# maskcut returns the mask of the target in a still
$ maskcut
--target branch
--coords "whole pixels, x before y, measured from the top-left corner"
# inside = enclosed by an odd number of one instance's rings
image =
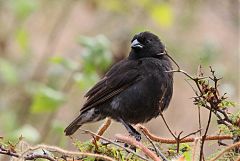
[[[105,119],[105,121],[100,127],[97,132],[97,135],[102,136],[104,133],[108,128],[111,124],[111,120],[112,119],[109,118]],[[96,136],[95,140],[98,141],[99,141],[100,137]]]
[[[84,133],[88,134],[93,135],[102,139],[103,140],[104,140],[110,143],[123,149],[135,155],[144,160],[147,160],[148,161],[148,159],[138,154],[134,151],[131,149],[125,147],[119,144],[118,144],[115,142],[109,139],[99,135],[88,130],[87,130],[80,128],[78,128],[84,132]]]
[[[165,138],[157,136],[156,135],[151,133],[147,128],[139,124],[138,123],[137,127],[140,128],[143,133],[148,136],[151,140],[162,143],[169,144],[175,144],[178,142],[174,139]],[[228,135],[224,135],[220,136],[219,135],[215,136],[206,136],[205,140],[209,140],[207,141],[214,140],[232,140],[233,138],[232,136]],[[192,137],[188,137],[188,138],[181,139],[180,142],[181,143],[194,142],[196,138]]]
[[[162,113],[160,113],[160,115],[162,118],[167,128],[176,141],[177,145],[177,153],[179,153],[180,141],[180,137],[183,131],[182,131],[177,135],[179,136],[174,135],[174,134],[167,123]]]
[[[157,157],[155,153],[154,153],[142,144],[142,143],[135,140],[131,138],[120,134],[116,134],[115,137],[119,140],[126,143],[134,146],[139,148],[145,155],[149,157],[155,161],[160,161],[160,158]]]
[[[160,115],[162,118],[166,126],[170,133],[175,139],[176,141],[177,139],[177,138],[172,131],[166,121],[162,113],[160,113]],[[144,128],[146,129],[145,126]],[[141,127],[143,127],[142,125]]]
[[[182,140],[189,137],[189,136],[194,135],[201,131],[201,129],[198,130],[193,132],[188,134],[188,135],[185,136],[180,139]]]
[[[31,147],[27,150],[24,152],[23,153],[21,156],[23,156],[29,152],[39,149],[46,149],[51,152],[56,152],[62,154],[64,154],[65,157],[74,156],[89,156],[93,157],[98,158],[109,161],[113,161],[115,160],[109,157],[104,155],[91,153],[83,152],[78,152],[65,150],[58,147],[46,145],[42,144],[43,145],[39,145],[32,147]]]
[[[195,105],[198,105],[199,110],[198,108],[199,127],[201,127],[201,123],[200,110],[199,106],[201,106],[209,110],[209,115],[206,129],[204,135],[201,137],[202,139],[200,150],[200,161],[204,160],[203,155],[203,151],[204,143],[207,137],[207,133],[209,128],[212,116],[212,112],[213,113],[218,117],[217,123],[226,125],[230,131],[232,131],[235,124],[231,119],[229,119],[228,115],[224,109],[227,107],[222,107],[221,104],[226,98],[224,93],[221,97],[218,90],[218,81],[222,79],[223,78],[217,78],[214,71],[210,65],[210,68],[211,76],[207,77],[203,77],[203,73],[201,70],[201,66],[199,67],[198,76],[194,77],[189,74],[183,70],[181,70],[181,69],[177,62],[166,53],[165,54],[176,64],[177,68],[177,70],[173,70],[167,71],[165,72],[178,72],[182,73],[190,79],[195,82],[196,88],[197,86],[198,91],[196,90],[190,85],[195,93],[196,97],[193,97],[195,101],[193,101]],[[179,143],[180,133],[177,138],[172,132],[166,123],[162,115],[161,115],[168,129],[175,139],[177,143],[177,149],[178,151]],[[209,80],[213,82],[214,84],[213,86],[209,85]],[[207,82],[206,80],[201,81],[201,79],[206,79],[204,78],[208,78]],[[201,131],[200,134],[201,136]]]
[[[206,129],[204,135],[202,137],[202,141],[200,149],[200,161],[202,160],[203,156],[203,150],[205,139],[206,139],[208,130],[210,125],[212,114],[212,110],[210,109],[208,120]]]
[[[200,140],[199,138],[198,138],[194,140],[194,142],[192,150],[192,161],[195,161],[196,159],[196,153],[198,146],[198,144]]]
[[[215,161],[219,158],[226,152],[236,147],[240,147],[240,142],[236,142],[238,143],[233,144],[225,149],[219,154],[214,158],[210,160],[212,161]]]
[[[24,157],[22,157],[26,160],[30,160],[41,159],[46,159],[50,161],[56,161],[56,159],[48,155],[44,154],[40,155],[42,154],[31,154],[29,155],[28,155]],[[7,149],[3,148],[3,146],[0,146],[0,154],[11,156],[17,158],[22,158],[21,155],[17,153]]]
[[[144,133],[143,133],[149,142],[150,142],[154,149],[157,155],[161,157],[163,161],[168,161],[168,160],[159,149],[153,142],[149,137],[150,136],[148,136]]]

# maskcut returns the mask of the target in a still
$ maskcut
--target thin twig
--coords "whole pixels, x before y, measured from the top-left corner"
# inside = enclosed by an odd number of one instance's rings
[[[153,147],[157,155],[160,156],[162,154],[158,152],[161,151],[156,147],[152,140],[144,133],[143,133],[147,139]]]
[[[199,141],[200,141],[200,138],[196,138],[194,141],[193,147],[192,150],[193,148],[192,153],[192,161],[195,161],[196,159],[196,153]]]
[[[30,160],[41,159],[46,159],[50,161],[56,161],[56,159],[54,159],[54,158],[50,156],[45,154],[41,155],[42,154],[29,154],[29,155],[22,157],[26,160]],[[1,146],[0,149],[0,154],[11,156],[17,158],[21,158],[21,155],[15,152],[13,152],[10,150],[6,149]]]
[[[40,149],[47,149],[48,151],[55,152],[63,154],[67,156],[67,155],[74,156],[89,156],[97,158],[101,158],[101,159],[110,161],[114,161],[115,160],[107,156],[99,154],[92,153],[82,152],[78,152],[65,150],[55,146],[53,146],[41,144],[42,145],[38,145],[33,147],[28,148],[25,152],[23,152],[21,156],[25,156],[28,153],[35,150]]]
[[[192,135],[194,135],[202,130],[200,129],[198,129],[198,130],[189,134],[188,134],[180,139],[181,140],[182,140]]]
[[[50,156],[46,155],[34,154],[32,154],[23,158],[26,160],[31,160],[42,159],[46,159],[50,161],[58,161]]]
[[[144,133],[143,133],[148,140],[150,142],[154,149],[156,153],[157,154],[159,154],[157,155],[161,157],[163,161],[168,161],[168,160],[159,149],[153,142],[149,137],[149,136]]]
[[[150,150],[142,144],[142,143],[135,140],[130,137],[119,134],[116,134],[115,136],[117,139],[126,143],[134,146],[139,148],[145,155],[149,157],[155,161],[160,161],[160,158],[157,157],[156,154],[155,154]]]
[[[186,72],[182,70],[181,69],[177,62],[170,56],[169,56],[167,52],[164,53],[176,64],[177,68],[177,70],[165,71],[168,72],[178,72],[182,73],[190,79],[195,82],[195,86],[196,85],[198,90],[197,92],[190,84],[197,97],[194,97],[194,104],[198,105],[198,115],[199,129],[201,129],[201,120],[200,109],[199,105],[203,106],[204,107],[209,110],[209,115],[207,124],[206,129],[203,136],[201,137],[202,139],[200,150],[200,161],[204,160],[203,149],[205,140],[207,140],[207,133],[210,125],[212,114],[213,113],[218,117],[218,121],[217,119],[218,124],[225,124],[231,132],[233,129],[234,124],[232,120],[230,119],[229,119],[228,115],[224,109],[218,107],[221,107],[221,103],[227,98],[223,96],[219,96],[218,87],[218,81],[223,78],[218,78],[215,76],[215,72],[210,65],[210,70],[212,74],[213,75],[209,77],[203,77],[203,74],[201,66],[199,66],[198,71],[197,77],[194,77],[190,75]],[[163,116],[161,115],[168,129],[172,135],[175,139],[179,147],[179,143],[180,133],[177,138],[170,129],[166,123],[166,122]],[[201,81],[201,79],[204,79],[207,78],[213,81],[214,82],[214,86],[212,88],[209,84],[209,82]],[[198,95],[198,91],[201,92]],[[201,132],[200,130],[200,134],[201,136]]]
[[[231,145],[224,149],[222,152],[212,159],[211,160],[211,161],[215,161],[219,158],[226,152],[236,147],[240,147],[240,142],[238,142],[236,143]]]
[[[184,132],[182,131],[178,134],[177,138],[176,142],[177,140],[177,150],[176,148],[177,152],[178,153],[179,153],[180,147],[181,134]]]
[[[176,66],[177,66],[178,70],[180,70],[180,67],[176,61],[168,54],[167,50],[165,50],[164,54],[165,54],[173,61]]]
[[[167,144],[175,144],[177,143],[175,139],[172,139],[160,137],[153,134],[146,128],[143,126],[139,124],[136,126],[141,129],[141,130],[145,135],[149,136],[150,139],[157,142]],[[214,140],[232,140],[233,138],[232,136],[228,135],[223,135],[221,136],[217,135],[215,136],[206,136],[205,140],[209,141]],[[195,142],[193,141],[197,138],[189,137],[187,138],[182,139],[181,138],[180,143]],[[201,137],[198,138],[201,139]]]
[[[202,128],[201,121],[201,110],[199,104],[198,106],[198,123],[199,129],[203,129]],[[202,131],[200,130],[199,133],[201,137],[202,135]]]
[[[162,118],[167,128],[171,134],[175,139],[177,144],[177,150],[176,148],[177,152],[178,153],[179,153],[180,141],[181,140],[180,137],[183,131],[182,131],[177,135],[179,136],[174,135],[174,134],[171,130],[164,117],[162,113],[160,113],[160,115]]]
[[[160,113],[160,115],[162,118],[164,122],[164,123],[166,126],[168,130],[175,139],[176,141],[177,138],[172,131],[166,121],[162,113]]]
[[[125,150],[131,153],[132,153],[140,158],[144,160],[147,160],[148,161],[148,159],[144,157],[139,154],[138,154],[134,151],[131,149],[125,147],[119,144],[118,144],[115,142],[109,139],[99,135],[95,133],[88,130],[82,129],[83,128],[79,128],[80,130],[87,134],[93,135],[98,137],[101,138],[101,139],[106,141],[114,145],[124,149]]]
[[[202,141],[200,149],[200,159],[198,160],[202,161],[203,156],[204,158],[203,150],[204,144],[207,134],[210,124],[212,115],[212,112],[210,108],[208,120],[205,132],[203,136],[202,135],[202,140],[200,141]]]

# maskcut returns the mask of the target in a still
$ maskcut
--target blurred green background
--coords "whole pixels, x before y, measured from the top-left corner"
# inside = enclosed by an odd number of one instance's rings
[[[165,44],[170,55],[179,63],[182,68],[193,75],[196,73],[199,64],[203,65],[205,73],[209,73],[208,66],[212,66],[218,75],[224,78],[221,82],[222,93],[227,92],[229,99],[239,103],[239,19],[238,15],[239,5],[237,0],[230,0],[226,1],[212,0],[205,1],[195,0],[168,1],[150,0],[127,1],[123,0],[50,0],[0,0],[0,136],[11,139],[17,138],[22,135],[29,143],[46,143],[66,147],[71,144],[71,140],[64,136],[63,130],[78,113],[80,108],[84,102],[84,93],[99,80],[110,66],[128,55],[130,48],[130,41],[135,33],[147,30],[156,33]],[[169,108],[165,113],[167,120],[174,131],[182,131],[186,134],[198,130],[197,117],[197,109],[192,103],[191,97],[195,95],[190,86],[184,81],[185,77],[180,74],[175,74],[174,95]],[[150,131],[162,136],[170,136],[161,119],[159,118],[153,120],[146,125]],[[107,132],[107,137],[113,137],[113,133],[122,133],[127,131],[119,124],[115,122]],[[84,128],[94,131],[102,122],[84,125]],[[78,132],[74,136],[83,140],[87,137]],[[210,134],[215,132],[216,128],[213,123]],[[202,110],[203,117],[207,117],[207,111]]]

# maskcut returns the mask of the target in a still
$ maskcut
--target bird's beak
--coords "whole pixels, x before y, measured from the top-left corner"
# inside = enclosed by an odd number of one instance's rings
[[[133,42],[132,40],[131,47],[132,48],[143,48],[143,46],[136,38]]]

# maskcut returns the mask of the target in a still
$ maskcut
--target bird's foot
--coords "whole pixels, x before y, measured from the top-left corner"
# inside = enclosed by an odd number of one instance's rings
[[[134,129],[135,131],[133,134],[132,131],[128,133],[130,133],[130,136],[134,137],[136,140],[137,141],[139,142],[141,139],[141,134]],[[136,152],[136,147],[132,145],[131,144],[129,148]]]
[[[138,141],[142,140],[141,139],[141,134],[134,128],[128,123],[121,119],[118,120],[125,126],[125,127],[131,136],[132,136]]]
[[[134,130],[134,134],[131,130],[131,132],[129,132],[131,136],[132,136],[137,140],[135,141],[140,141],[141,139],[141,134],[139,132],[135,131]]]
[[[141,134],[134,128],[130,125],[128,123],[129,127],[130,128],[127,128],[128,131],[130,135],[134,137],[136,140],[136,141],[140,141],[141,139]]]

